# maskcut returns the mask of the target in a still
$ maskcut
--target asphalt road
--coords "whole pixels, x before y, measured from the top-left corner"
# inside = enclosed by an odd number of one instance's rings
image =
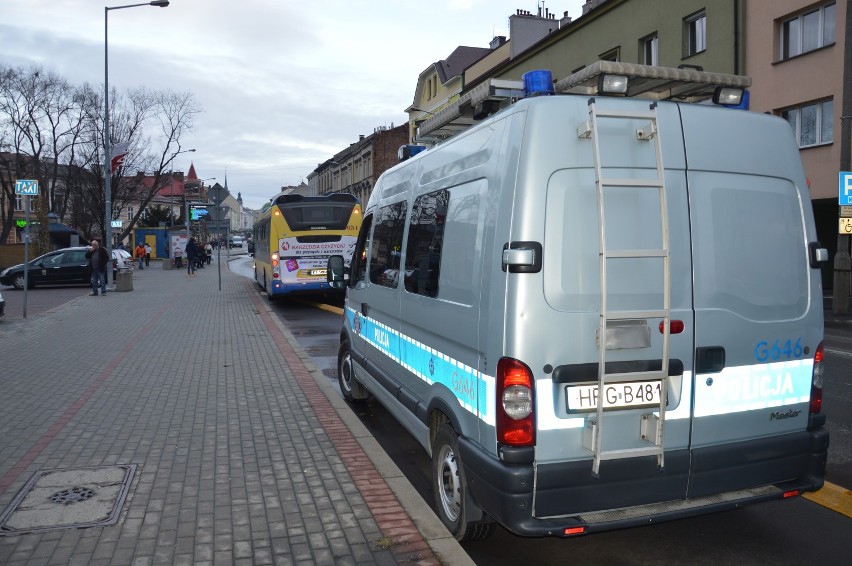
[[[43,314],[64,304],[82,295],[88,295],[91,291],[90,286],[58,286],[54,287],[37,287],[23,292],[10,287],[1,287],[0,291],[6,303],[5,316],[0,318],[0,324],[4,321],[24,318],[24,300],[26,294],[26,312],[27,318]]]

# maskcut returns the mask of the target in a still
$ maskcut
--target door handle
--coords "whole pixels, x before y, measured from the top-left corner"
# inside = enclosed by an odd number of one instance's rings
[[[695,368],[696,374],[713,373],[719,373],[725,368],[725,351],[724,347],[718,346],[713,347],[702,347],[696,348]]]
[[[361,306],[361,314],[364,316],[368,316],[369,308],[368,304],[366,303],[362,303]]]

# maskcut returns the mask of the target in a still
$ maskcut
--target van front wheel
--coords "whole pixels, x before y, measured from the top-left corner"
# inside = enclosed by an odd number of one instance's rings
[[[344,398],[348,401],[363,401],[368,397],[368,393],[364,387],[356,379],[348,340],[344,340],[341,345],[338,356],[338,367],[337,365],[339,386]]]
[[[483,521],[469,521],[465,519],[466,508],[469,505],[465,472],[458,448],[457,436],[454,430],[447,424],[442,424],[439,429],[432,449],[432,485],[435,501],[435,506],[438,516],[452,534],[460,542],[486,539],[493,531],[494,523]]]

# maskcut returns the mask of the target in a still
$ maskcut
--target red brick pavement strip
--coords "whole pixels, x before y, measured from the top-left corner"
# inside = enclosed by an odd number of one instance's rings
[[[334,445],[381,530],[391,545],[390,549],[399,563],[427,566],[440,566],[441,564],[391,490],[349,430],[341,420],[327,398],[320,390],[311,374],[286,338],[279,330],[268,311],[261,304],[261,300],[254,291],[254,285],[247,281],[246,285],[261,317],[291,370],[304,394],[309,401],[325,431]]]

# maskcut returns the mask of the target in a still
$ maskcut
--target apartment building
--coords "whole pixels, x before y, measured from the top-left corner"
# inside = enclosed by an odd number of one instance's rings
[[[838,239],[838,175],[841,163],[841,122],[844,76],[844,43],[847,2],[794,0],[749,0],[745,5],[744,25],[745,47],[745,73],[752,77],[751,110],[770,113],[787,119],[798,143],[808,179],[820,241],[831,251],[832,259],[838,251],[849,252],[849,236]],[[824,268],[824,285],[833,287],[832,264]]]

